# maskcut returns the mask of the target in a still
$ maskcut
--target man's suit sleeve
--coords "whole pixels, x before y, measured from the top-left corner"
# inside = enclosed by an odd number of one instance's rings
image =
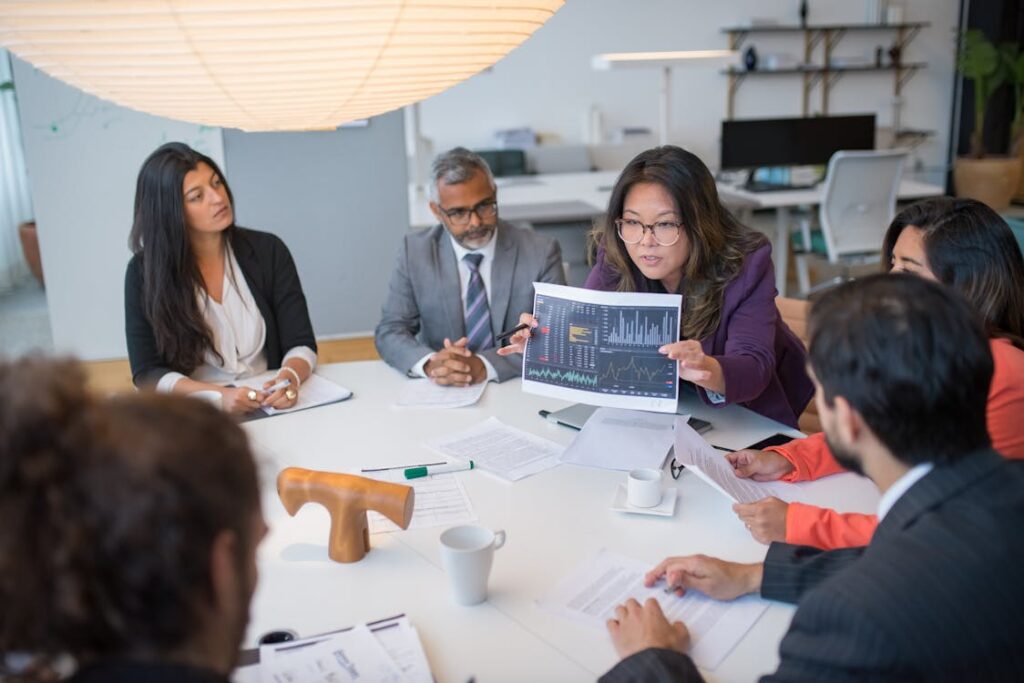
[[[765,558],[761,592],[761,597],[794,604],[798,602],[803,594],[856,561],[862,554],[864,548],[849,548],[827,551],[805,546],[798,546],[781,543],[772,543]]]
[[[387,297],[382,309],[381,319],[375,331],[375,345],[382,358],[390,365],[402,372],[408,374],[418,361],[435,350],[420,342],[415,338],[421,328],[421,316],[413,286],[409,276],[408,259],[408,238],[405,238],[400,247],[390,281]]]
[[[649,648],[622,660],[599,679],[599,683],[629,683],[633,682],[680,683],[696,683],[704,680],[689,656],[669,649]]]
[[[566,284],[559,242],[551,238],[544,258],[543,267],[532,282],[542,282],[562,285]],[[496,349],[488,349],[480,352],[480,355],[486,359],[496,371],[498,383],[520,376],[522,371],[522,357],[519,353],[508,356],[499,356]]]

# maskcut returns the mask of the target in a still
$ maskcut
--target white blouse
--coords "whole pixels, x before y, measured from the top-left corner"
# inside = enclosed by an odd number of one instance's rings
[[[212,334],[213,346],[220,358],[210,348],[204,352],[203,363],[194,370],[190,377],[195,380],[208,383],[223,384],[262,373],[268,369],[264,349],[266,338],[266,323],[257,306],[232,250],[228,246],[221,302],[215,301],[204,289],[197,292],[199,307]],[[288,350],[281,363],[293,357],[299,357],[307,361],[312,370],[316,368],[316,354],[310,347],[301,346]],[[157,390],[169,392],[184,375],[177,372],[168,372],[158,381]]]

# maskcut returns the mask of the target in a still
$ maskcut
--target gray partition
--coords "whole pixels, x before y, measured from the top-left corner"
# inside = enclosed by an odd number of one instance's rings
[[[286,242],[296,260],[317,337],[371,333],[377,322],[398,244],[408,229],[408,206],[403,123],[401,111],[376,117],[366,126],[319,132],[287,133],[247,133],[235,130],[224,130],[224,150],[228,177],[235,199],[237,224],[277,234]]]

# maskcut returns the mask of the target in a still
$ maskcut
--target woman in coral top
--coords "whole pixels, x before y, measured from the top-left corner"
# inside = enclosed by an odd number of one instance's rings
[[[937,198],[918,202],[898,214],[887,231],[883,247],[884,262],[890,272],[908,272],[949,285],[965,296],[983,315],[987,323],[994,362],[994,373],[987,403],[987,424],[993,447],[1007,458],[1024,458],[1024,261],[1019,247],[1007,223],[988,206],[970,199]],[[878,523],[874,515],[848,514],[797,503],[788,504],[774,497],[734,508],[759,542],[782,541],[828,549],[867,545]],[[761,451],[743,450],[727,455],[738,477],[764,481],[780,479],[791,482],[814,479],[844,471],[832,456],[823,432]]]

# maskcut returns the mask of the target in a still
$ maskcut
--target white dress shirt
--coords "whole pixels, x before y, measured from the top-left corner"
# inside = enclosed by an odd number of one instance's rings
[[[497,228],[486,245],[474,250],[467,249],[456,242],[449,232],[448,238],[453,248],[457,263],[460,282],[460,293],[463,313],[465,311],[466,297],[471,274],[469,266],[463,259],[466,255],[472,253],[481,254],[483,258],[479,267],[479,272],[483,282],[487,299],[489,306],[491,299],[491,274],[496,248]],[[424,367],[434,353],[424,355],[411,370],[411,374],[426,378]],[[497,381],[497,373],[489,361],[482,356],[478,356],[483,363],[487,374],[486,381]]]
[[[880,523],[899,499],[916,483],[933,469],[933,463],[921,463],[912,468],[897,480],[890,487],[882,496],[879,502],[877,515]]]
[[[210,349],[205,350],[202,363],[191,373],[191,379],[212,384],[226,384],[238,379],[257,375],[268,369],[265,351],[266,325],[231,249],[227,246],[221,302],[217,302],[204,291],[197,292],[199,307],[212,335],[213,346],[220,358]],[[308,363],[313,370],[316,366],[316,354],[310,347],[301,346],[288,350],[281,363],[293,357],[300,357]],[[177,372],[168,372],[157,383],[157,390],[169,392],[184,375]]]

